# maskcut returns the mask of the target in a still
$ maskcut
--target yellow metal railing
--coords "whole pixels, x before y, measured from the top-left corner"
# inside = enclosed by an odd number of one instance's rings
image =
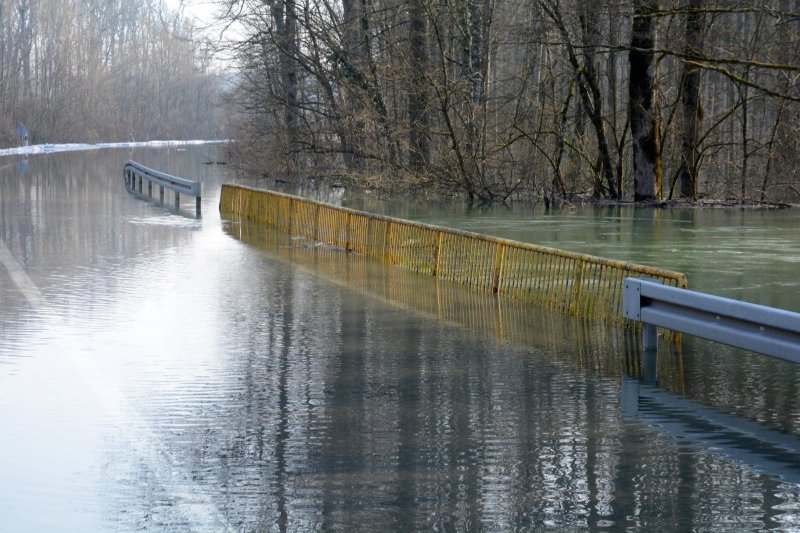
[[[219,209],[224,217],[245,219],[266,224],[293,235],[298,235],[422,273],[507,295],[524,302],[529,302],[573,315],[622,323],[622,286],[624,277],[633,276],[683,288],[687,287],[686,277],[682,273],[500,238],[357,211],[275,192],[232,185],[223,185]]]

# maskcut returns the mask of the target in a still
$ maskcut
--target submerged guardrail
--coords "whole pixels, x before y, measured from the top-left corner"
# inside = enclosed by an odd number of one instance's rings
[[[681,291],[645,280],[630,278],[624,281],[623,298],[624,316],[628,319],[643,322],[643,350],[657,350],[656,326],[663,327],[800,364],[800,314],[784,310],[693,291]]]
[[[202,182],[200,182],[174,176],[149,168],[134,161],[128,160],[123,167],[123,171],[126,187],[130,190],[136,191],[138,177],[138,192],[143,195],[143,180],[147,182],[148,197],[152,198],[152,184],[157,183],[160,188],[159,197],[162,204],[164,203],[164,188],[174,191],[174,206],[177,211],[180,206],[180,193],[188,194],[196,198],[195,204],[197,218],[201,215]]]
[[[220,209],[223,216],[242,218],[266,224],[293,235],[298,235],[422,273],[535,303],[547,308],[585,317],[622,322],[622,288],[624,278],[633,275],[680,288],[687,287],[686,277],[682,273],[551,248],[460,230],[441,227],[353,210],[276,192],[226,184],[221,188]]]

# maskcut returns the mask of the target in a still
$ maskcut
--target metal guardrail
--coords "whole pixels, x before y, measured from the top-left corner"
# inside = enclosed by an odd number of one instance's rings
[[[160,190],[159,197],[162,204],[164,203],[164,188],[174,191],[174,204],[176,211],[180,206],[180,193],[187,194],[196,197],[196,217],[201,216],[202,183],[200,182],[174,176],[149,168],[134,161],[128,160],[123,167],[123,172],[126,186],[129,190],[136,191],[138,182],[138,192],[143,195],[143,181],[147,181],[148,197],[152,198],[152,183],[159,184]]]
[[[267,225],[293,235],[324,243],[386,263],[400,266],[424,274],[504,295],[576,316],[622,323],[622,284],[625,277],[635,275],[665,284],[686,287],[686,278],[682,273],[500,238],[456,229],[441,227],[359,211],[271,191],[224,184],[220,195],[220,211],[223,217],[244,219]]]
[[[657,349],[657,326],[663,327],[800,364],[800,314],[788,311],[688,290],[671,287],[641,279],[625,278],[623,292],[623,313],[625,318],[643,322],[643,347],[645,351]]]

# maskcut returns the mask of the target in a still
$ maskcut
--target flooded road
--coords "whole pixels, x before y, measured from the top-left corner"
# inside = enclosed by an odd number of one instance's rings
[[[0,158],[0,515],[0,531],[166,530],[170,531],[562,529],[743,529],[800,527],[800,371],[787,363],[687,339],[681,352],[663,353],[656,362],[641,361],[630,339],[602,327],[544,313],[257,228],[219,220],[217,201],[225,169],[215,165],[217,146],[172,149],[107,150],[36,157],[24,163]],[[120,170],[125,159],[204,182],[203,219],[193,219],[193,198],[180,215],[125,193]],[[563,232],[577,224],[607,235],[611,222],[567,213],[549,223],[552,243],[580,239]],[[500,219],[428,212],[426,221],[489,231]],[[702,240],[671,254],[697,266],[688,275],[692,287],[709,256]],[[581,250],[622,259],[631,237],[624,217],[609,250]],[[764,251],[785,246],[784,258],[799,253],[789,234],[773,230]],[[797,304],[795,287],[776,291],[770,302]],[[522,218],[505,236],[521,239],[530,220]],[[702,220],[689,227],[716,235],[715,226]],[[644,378],[651,364],[660,387]],[[733,267],[731,260],[717,257],[721,270]],[[739,290],[723,280],[721,292]]]

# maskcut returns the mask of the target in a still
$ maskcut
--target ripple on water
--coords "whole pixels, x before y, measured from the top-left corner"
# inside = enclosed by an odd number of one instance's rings
[[[550,324],[546,315],[525,312],[526,348],[517,347],[513,336],[496,343],[494,327],[442,323],[429,307],[422,313],[386,297],[409,285],[442,306],[440,289],[406,273],[342,267],[338,278],[325,269],[331,250],[308,248],[306,260],[234,240],[211,217],[201,221],[164,213],[133,200],[118,205],[119,186],[99,194],[95,204],[122,211],[122,225],[103,208],[41,217],[31,233],[23,222],[14,226],[14,251],[31,249],[25,260],[50,305],[24,316],[25,303],[3,301],[0,317],[0,364],[15,356],[14,373],[0,369],[0,419],[6,438],[0,440],[0,509],[5,524],[22,529],[206,529],[215,508],[235,530],[494,530],[663,529],[665,515],[676,530],[795,528],[799,488],[719,452],[732,439],[704,443],[702,430],[674,436],[664,427],[687,414],[673,411],[652,419],[625,417],[620,407],[621,348],[595,340],[608,332],[603,326],[577,341],[568,329],[556,329],[554,342],[544,339]],[[798,434],[797,371],[688,341],[670,379],[694,400],[724,408],[787,432]],[[646,246],[624,231],[608,231],[619,219],[541,217],[530,224],[550,242],[583,248],[596,230],[603,232],[602,252],[618,251],[659,264],[662,250],[682,261],[716,239],[736,239],[737,231],[693,233],[694,246],[653,233],[657,222],[640,212],[636,221],[648,241],[662,237],[661,243]],[[504,303],[490,296],[486,314],[488,322],[508,326]],[[689,259],[700,264],[731,246],[729,241]],[[731,272],[714,271],[716,284],[736,290]],[[501,231],[525,231],[498,219],[489,224]],[[119,161],[111,158],[103,172],[117,176]],[[100,379],[98,398],[85,377]],[[37,516],[51,521],[26,528]],[[477,300],[466,291],[455,302]],[[292,241],[283,239],[280,250],[291,250]]]
[[[186,228],[196,230],[202,229],[204,220],[170,213],[164,213],[164,214],[148,216],[131,216],[126,219],[128,223],[136,225],[154,226],[180,228]]]

